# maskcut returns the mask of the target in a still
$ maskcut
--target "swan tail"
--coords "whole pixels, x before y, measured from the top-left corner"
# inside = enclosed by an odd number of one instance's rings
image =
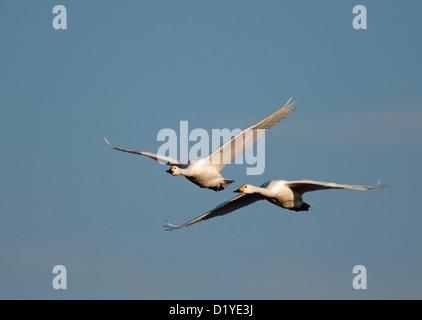
[[[235,181],[235,180],[228,179],[224,179],[222,183],[221,183],[219,187],[214,187],[208,188],[215,191],[221,191],[225,189],[229,185]]]
[[[310,205],[304,202],[302,202],[300,206],[301,207],[288,209],[290,210],[297,211],[295,212],[302,211],[309,211]]]

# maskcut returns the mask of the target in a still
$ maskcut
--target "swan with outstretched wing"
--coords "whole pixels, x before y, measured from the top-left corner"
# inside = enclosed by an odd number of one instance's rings
[[[181,225],[175,225],[168,222],[164,226],[166,230],[172,230],[184,227],[218,216],[227,214],[260,200],[266,200],[276,205],[289,210],[296,211],[309,211],[310,205],[303,201],[303,194],[307,192],[331,189],[343,189],[361,191],[390,188],[385,185],[380,185],[380,181],[374,186],[353,185],[307,180],[288,181],[286,180],[271,180],[258,187],[248,184],[246,184],[233,192],[242,193],[232,199],[221,204],[212,210],[200,216]]]
[[[296,110],[296,102],[290,98],[284,106],[269,116],[252,126],[244,130],[222,145],[206,157],[186,163],[182,163],[172,158],[143,151],[138,151],[117,147],[110,144],[108,140],[104,138],[107,144],[115,150],[145,156],[170,166],[170,169],[166,171],[174,176],[180,175],[185,176],[188,180],[202,188],[207,188],[215,191],[219,191],[225,189],[230,184],[234,182],[234,180],[223,178],[220,172],[224,167],[252,146],[255,141],[267,130],[271,128]]]

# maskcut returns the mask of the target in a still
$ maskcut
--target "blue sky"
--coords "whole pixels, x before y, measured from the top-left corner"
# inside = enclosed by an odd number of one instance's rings
[[[422,298],[422,218],[420,213],[422,142],[422,45],[420,40],[422,4],[416,1],[304,1],[1,1],[0,7],[0,109],[1,155],[0,204],[0,299],[418,299]],[[273,112],[292,96],[299,102],[298,110],[266,134],[266,170],[261,176],[245,176],[246,165],[227,165],[222,174],[237,181],[226,190],[218,193],[200,189],[181,177],[171,177],[164,166],[145,158],[108,149],[102,137],[122,147],[156,152],[162,143],[155,138],[162,128],[179,129],[179,121],[188,120],[190,128],[245,128]],[[164,219],[180,224],[205,212],[232,197],[232,191],[246,183],[259,184],[272,179],[310,179],[372,186],[380,179],[392,188],[367,192],[331,190],[305,194],[305,201],[311,205],[309,213],[292,213],[267,203],[256,203],[237,212],[173,232],[163,232]],[[354,30],[352,24],[354,5],[365,4],[368,14],[368,30]],[[353,267],[360,264],[368,268],[368,290],[353,290]],[[52,8],[58,4],[67,6],[67,30],[54,30]],[[66,266],[68,290],[54,290],[52,268],[59,264]]]

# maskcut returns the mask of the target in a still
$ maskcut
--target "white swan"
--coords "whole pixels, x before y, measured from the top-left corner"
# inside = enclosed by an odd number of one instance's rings
[[[376,186],[366,186],[341,184],[308,180],[289,181],[283,180],[271,180],[258,187],[248,184],[244,185],[234,192],[243,193],[234,198],[221,204],[212,210],[200,216],[181,225],[175,225],[168,222],[163,226],[168,230],[172,230],[184,227],[218,216],[224,215],[246,206],[260,200],[266,200],[274,204],[283,208],[295,211],[308,211],[311,206],[303,201],[302,196],[306,192],[329,189],[340,189],[357,190],[362,191],[376,189],[389,188],[389,186],[377,184]]]
[[[208,156],[185,164],[169,157],[164,156],[142,151],[137,151],[116,147],[110,144],[108,140],[104,138],[107,144],[114,149],[125,152],[146,156],[152,159],[172,167],[166,171],[174,176],[183,175],[190,181],[202,188],[207,188],[215,191],[219,191],[225,189],[230,184],[234,182],[234,180],[225,179],[221,176],[220,172],[224,167],[247,149],[252,146],[255,141],[266,131],[278,123],[296,110],[296,104],[291,97],[283,107],[258,123],[242,131],[230,140],[219,147]]]

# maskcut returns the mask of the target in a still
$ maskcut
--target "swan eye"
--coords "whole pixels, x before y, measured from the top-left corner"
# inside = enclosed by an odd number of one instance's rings
[[[244,187],[245,188],[247,188],[246,184]]]

